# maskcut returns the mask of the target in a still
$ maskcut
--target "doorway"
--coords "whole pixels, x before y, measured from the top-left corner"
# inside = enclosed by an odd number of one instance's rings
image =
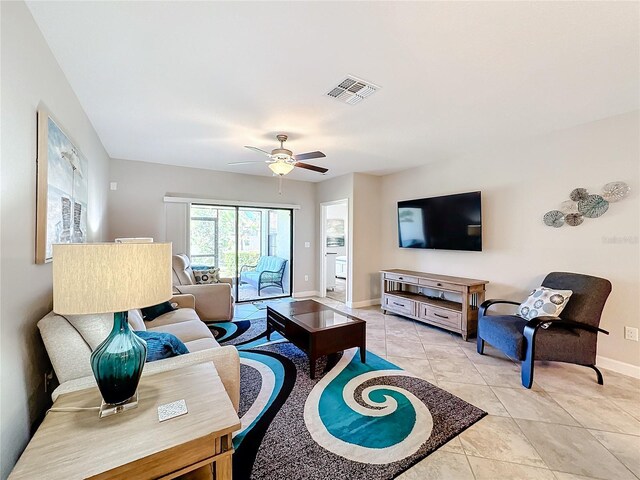
[[[291,209],[192,204],[190,208],[189,241],[191,261],[194,269],[205,266],[219,268],[221,277],[232,278],[235,297],[237,302],[246,302],[291,296],[293,213]]]
[[[327,297],[344,304],[348,302],[349,266],[350,262],[348,245],[349,231],[349,213],[348,199],[321,203],[321,286],[320,293],[322,297]]]

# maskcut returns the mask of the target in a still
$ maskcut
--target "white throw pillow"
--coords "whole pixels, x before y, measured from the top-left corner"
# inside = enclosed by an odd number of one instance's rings
[[[555,290],[544,287],[537,287],[518,308],[517,315],[525,319],[530,320],[539,316],[554,316],[558,317],[565,307],[569,300],[573,292],[570,290]]]
[[[219,283],[219,267],[212,267],[207,269],[193,270],[194,276],[195,276],[196,284],[204,284]]]

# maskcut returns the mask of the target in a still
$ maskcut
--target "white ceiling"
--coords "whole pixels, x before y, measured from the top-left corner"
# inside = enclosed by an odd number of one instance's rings
[[[639,108],[639,2],[438,2],[410,3],[334,2],[104,2],[28,2],[32,13],[111,157],[254,174],[271,174],[264,165],[227,166],[227,162],[263,159],[241,146],[252,145],[268,150],[276,147],[275,133],[289,133],[288,147],[297,153],[320,149],[328,156],[313,162],[331,169],[327,176],[296,169],[291,178],[315,181],[349,172],[385,173],[464,154],[497,142],[537,135]],[[380,90],[364,102],[350,107],[324,95],[349,73],[382,86]]]

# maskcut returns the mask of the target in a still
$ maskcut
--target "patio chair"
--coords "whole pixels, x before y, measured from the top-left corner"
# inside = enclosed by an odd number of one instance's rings
[[[269,287],[277,287],[284,291],[283,281],[287,260],[276,256],[262,256],[256,265],[243,265],[240,270],[240,282],[254,286],[257,289],[259,297],[262,289]]]

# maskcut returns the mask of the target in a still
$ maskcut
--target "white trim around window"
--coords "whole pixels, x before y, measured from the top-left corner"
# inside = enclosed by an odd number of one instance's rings
[[[166,203],[180,203],[197,204],[221,206],[255,207],[260,208],[289,209],[298,210],[302,207],[300,205],[259,202],[228,200],[222,200],[206,198],[184,197],[177,197],[167,195],[162,199]]]

